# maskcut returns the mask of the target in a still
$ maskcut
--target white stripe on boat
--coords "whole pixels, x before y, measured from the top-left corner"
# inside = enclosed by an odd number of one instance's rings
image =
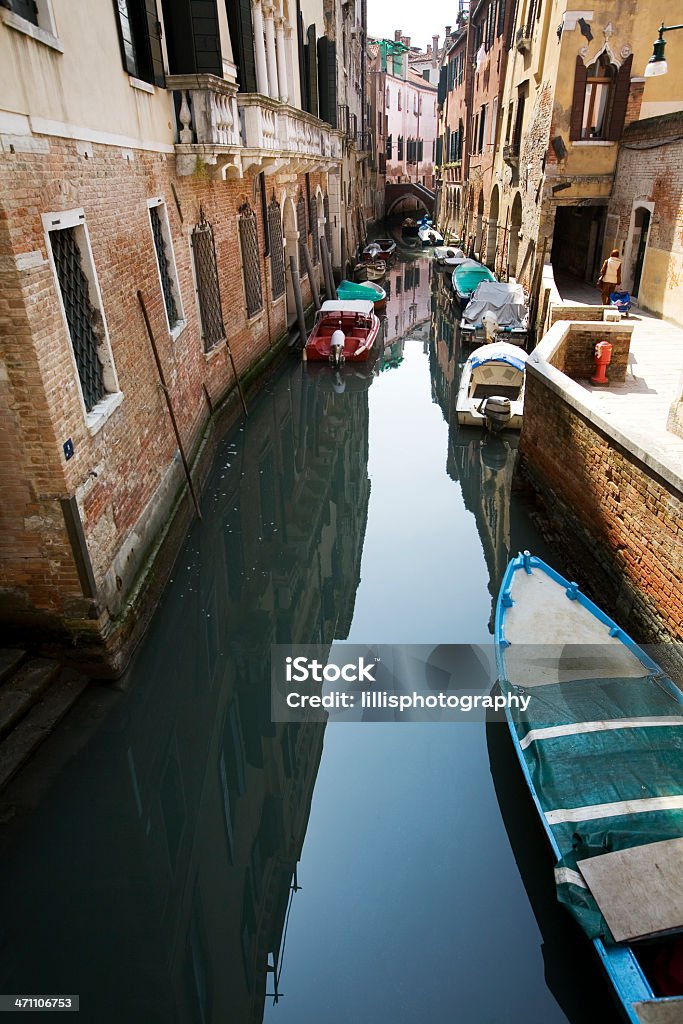
[[[534,729],[530,730],[520,741],[520,747],[523,751],[534,742],[558,737],[622,729],[679,726],[683,725],[683,716],[663,716],[661,717],[647,717],[607,720],[566,724]]]
[[[575,822],[655,811],[683,809],[683,795],[639,799],[570,808],[564,808],[545,812],[545,817],[548,824],[553,825],[568,822]]]
[[[571,884],[582,888],[587,889],[588,887],[579,871],[564,867],[559,868],[555,868],[554,873],[556,884]]]

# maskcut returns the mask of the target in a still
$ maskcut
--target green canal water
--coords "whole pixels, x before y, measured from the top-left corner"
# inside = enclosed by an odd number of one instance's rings
[[[288,360],[252,403],[248,421],[233,428],[220,446],[203,500],[203,521],[193,525],[150,630],[125,680],[89,691],[0,804],[0,990],[4,993],[80,996],[80,1021],[110,1024],[472,1024],[576,1024],[617,1019],[590,947],[554,900],[551,859],[516,765],[504,725],[397,722],[274,725],[270,719],[269,654],[272,643],[488,643],[493,601],[509,555],[527,547],[558,564],[541,540],[513,480],[516,437],[493,440],[456,426],[454,411],[460,357],[449,292],[425,259],[401,259],[391,268],[383,361],[368,373],[347,366],[341,374]]]

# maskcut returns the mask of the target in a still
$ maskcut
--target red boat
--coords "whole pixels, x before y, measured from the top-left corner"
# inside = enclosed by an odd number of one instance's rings
[[[372,301],[360,300],[329,300],[324,302],[316,317],[314,325],[303,352],[304,360],[326,361],[337,367],[345,362],[358,362],[367,360],[374,348],[380,327],[380,321],[374,313]]]

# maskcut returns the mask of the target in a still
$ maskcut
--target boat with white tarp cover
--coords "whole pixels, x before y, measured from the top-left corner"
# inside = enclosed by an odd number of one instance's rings
[[[525,301],[524,291],[521,285],[513,282],[482,281],[476,288],[464,311],[460,324],[461,337],[468,342],[491,340],[495,337],[520,345],[525,345],[528,335],[528,307]]]
[[[526,711],[510,707],[505,713],[522,770],[554,854],[556,894],[593,942],[630,1024],[680,1024],[683,1019],[683,693],[649,655],[573,584],[540,559],[525,551],[509,564],[498,595],[495,631],[498,678],[502,693],[524,693],[531,698]]]

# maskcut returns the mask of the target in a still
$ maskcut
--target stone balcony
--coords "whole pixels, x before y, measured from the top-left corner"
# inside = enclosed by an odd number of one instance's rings
[[[177,171],[179,175],[193,175],[200,165],[206,165],[213,176],[224,179],[241,178],[247,173],[271,173],[286,168],[296,171],[329,170],[342,159],[342,134],[307,112],[258,94],[239,94],[235,84],[212,75],[186,76],[167,76],[167,88],[172,91],[178,129],[176,140]]]

